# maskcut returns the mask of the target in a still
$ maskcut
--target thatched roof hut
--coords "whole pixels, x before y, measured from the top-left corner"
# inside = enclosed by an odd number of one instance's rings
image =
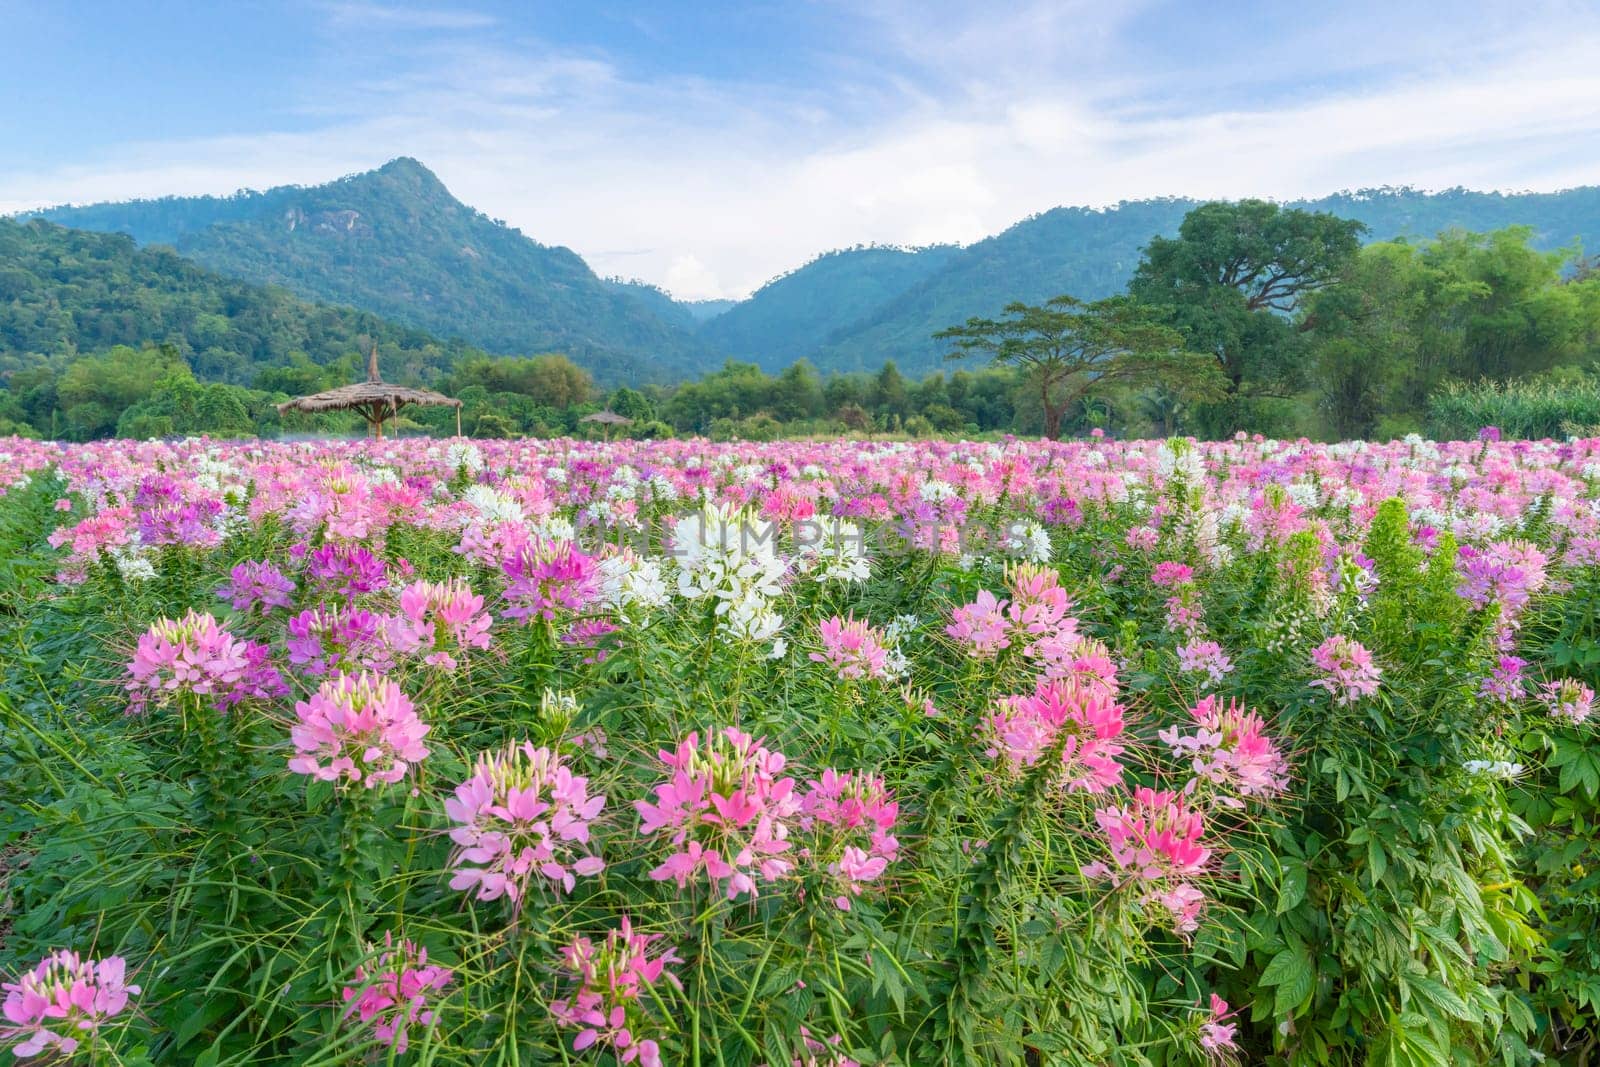
[[[584,416],[579,420],[580,424],[593,424],[601,426],[608,441],[613,428],[628,426],[633,424],[632,419],[608,410],[603,410]]]
[[[293,411],[312,413],[336,410],[355,410],[366,419],[374,434],[381,439],[385,421],[398,415],[401,408],[409,404],[455,407],[457,420],[457,436],[461,435],[460,413],[462,405],[461,401],[430,390],[391,385],[382,381],[378,368],[377,347],[374,343],[369,356],[368,380],[362,383],[345,386],[288,401],[277,406],[280,415]]]

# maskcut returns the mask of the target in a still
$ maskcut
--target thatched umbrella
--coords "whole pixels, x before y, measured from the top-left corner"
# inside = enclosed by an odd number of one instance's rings
[[[407,404],[449,406],[456,408],[457,436],[461,436],[461,401],[430,390],[391,385],[382,381],[378,370],[377,347],[375,343],[371,348],[367,381],[293,399],[276,406],[280,415],[293,411],[312,413],[335,410],[355,410],[366,419],[375,435],[382,438],[384,421],[397,416],[401,408]]]
[[[603,426],[605,435],[609,438],[612,427],[620,427],[632,425],[634,420],[608,410],[604,410],[582,417],[578,422],[596,424]]]

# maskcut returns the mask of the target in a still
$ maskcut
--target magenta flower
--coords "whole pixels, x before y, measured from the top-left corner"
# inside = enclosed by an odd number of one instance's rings
[[[1166,561],[1157,564],[1152,570],[1151,579],[1152,584],[1160,588],[1168,588],[1190,582],[1193,577],[1193,569],[1185,564],[1173,561]]]
[[[1337,706],[1348,706],[1377,692],[1380,684],[1381,672],[1369,651],[1357,642],[1342,636],[1334,636],[1323,642],[1312,654],[1312,663],[1323,675],[1310,683],[1313,687],[1325,689],[1333,698]]]
[[[1595,697],[1593,689],[1575,679],[1568,678],[1544,683],[1540,688],[1539,696],[1551,717],[1565,720],[1576,726],[1584,723],[1592,714]]]
[[[1062,744],[1060,788],[1097,794],[1121,784],[1123,769],[1118,760],[1125,748],[1117,740],[1124,731],[1123,709],[1112,691],[1103,685],[1067,679],[1040,681],[1032,695],[1001,697],[985,724],[986,756],[1000,761],[1008,775],[1014,777],[1033,765],[1058,742]]]
[[[641,1067],[659,1067],[662,1063],[658,1041],[646,1036],[655,1024],[648,1011],[644,993],[661,981],[682,987],[667,965],[682,962],[671,947],[652,953],[652,946],[663,936],[635,933],[628,916],[622,916],[619,929],[610,931],[601,946],[584,937],[578,937],[561,951],[561,970],[575,989],[550,1003],[550,1011],[558,1025],[578,1030],[571,1047],[577,1053],[596,1046],[608,1049],[619,1064],[639,1063]]]
[[[330,542],[310,551],[306,566],[306,576],[317,591],[325,595],[334,595],[350,601],[363,594],[379,591],[387,587],[389,583],[384,562],[363,545],[340,542]]]
[[[842,890],[833,901],[842,910],[850,910],[851,897],[858,896],[866,885],[879,879],[898,854],[898,842],[892,833],[900,809],[881,778],[866,773],[840,773],[828,768],[801,799],[799,826],[817,838],[810,855],[839,883]]]
[[[397,951],[394,946],[392,933],[385,933],[383,952],[372,963],[371,971],[364,964],[355,971],[356,983],[345,987],[342,992],[345,1019],[355,1017],[362,1026],[370,1026],[377,1041],[401,1054],[407,1052],[411,1027],[416,1026],[428,1027],[434,1023],[435,1013],[429,1005],[430,999],[451,983],[454,974],[448,968],[428,964],[427,950],[403,939]]]
[[[500,752],[480,754],[474,772],[445,803],[446,816],[455,824],[449,835],[458,847],[453,863],[456,873],[450,884],[455,891],[476,888],[477,899],[488,901],[504,896],[519,908],[535,874],[552,882],[558,891],[573,891],[576,877],[598,875],[605,863],[589,850],[590,826],[606,803],[603,795],[588,796],[587,778],[574,775],[554,751],[525,742]]]
[[[1485,677],[1480,684],[1479,695],[1503,703],[1508,703],[1520,699],[1526,695],[1526,684],[1523,677],[1523,670],[1527,665],[1527,661],[1511,654],[1498,657],[1495,667],[1489,676]]]
[[[864,679],[888,680],[887,650],[883,633],[862,620],[835,616],[820,623],[819,634],[824,651],[810,653],[809,658],[814,662],[829,664],[841,681]]]
[[[292,596],[296,589],[295,583],[268,561],[245,561],[233,567],[230,573],[230,580],[216,590],[220,598],[230,601],[233,610],[248,614],[256,612],[265,615],[275,608],[290,608]]]
[[[134,656],[126,667],[130,713],[142,712],[152,704],[165,706],[184,693],[210,697],[214,706],[222,711],[244,700],[282,694],[288,692],[276,670],[267,661],[266,648],[238,639],[222,628],[211,614],[191,611],[180,620],[158,619],[138,640]]]
[[[1459,551],[1459,569],[1463,580],[1455,591],[1478,611],[1497,604],[1506,623],[1513,623],[1525,608],[1532,596],[1540,591],[1546,583],[1547,558],[1541,551],[1526,541],[1510,540],[1494,542],[1481,551],[1465,545]]]
[[[312,677],[321,677],[339,671],[373,670],[381,673],[392,666],[392,657],[386,638],[383,618],[369,611],[333,603],[302,612],[289,620],[286,627],[285,642],[290,662]]]
[[[141,992],[139,985],[126,984],[126,962],[115,955],[98,961],[82,958],[73,951],[59,950],[45,957],[31,970],[20,975],[14,982],[0,983],[0,992],[4,992],[3,1016],[8,1025],[0,1028],[0,1039],[13,1043],[13,1052],[18,1058],[29,1057],[53,1049],[63,1057],[72,1057],[85,1037],[93,1041],[100,1026],[124,1010],[130,997]]]
[[[355,676],[338,673],[323,683],[309,701],[296,702],[297,723],[290,730],[297,753],[288,763],[289,770],[321,781],[346,782],[371,788],[401,781],[411,765],[425,758],[430,752],[421,741],[432,728],[419,719],[411,702],[393,682],[367,671]]]
[[[474,593],[465,581],[457,579],[446,583],[413,582],[400,591],[399,599],[400,612],[387,621],[386,634],[389,646],[406,655],[420,656],[426,664],[453,671],[458,665],[456,656],[470,649],[485,649],[491,645],[490,628],[493,618],[485,611],[483,597]]]
[[[1160,740],[1168,745],[1175,757],[1191,757],[1193,771],[1199,779],[1220,785],[1242,797],[1268,797],[1281,792],[1288,784],[1288,763],[1268,734],[1260,715],[1233,699],[1224,704],[1217,696],[1207,696],[1189,710],[1198,730],[1192,735],[1181,734],[1176,724],[1158,733]],[[1233,797],[1223,797],[1221,802],[1231,807],[1243,807],[1242,802]]]
[[[598,600],[601,593],[601,581],[597,561],[576,549],[571,542],[536,540],[523,546],[502,562],[502,570],[507,580],[504,598],[511,606],[503,613],[508,617],[530,622],[535,619],[554,620],[560,615],[580,612]]]
[[[668,779],[654,787],[656,802],[634,801],[641,818],[640,834],[646,837],[663,830],[674,852],[649,874],[654,881],[674,880],[681,889],[703,877],[711,887],[722,890],[730,901],[742,894],[757,895],[756,877],[771,883],[789,875],[794,864],[782,855],[790,849],[788,820],[800,809],[792,778],[781,777],[786,758],[731,726],[701,742],[698,732],[689,734],[673,752],[660,751],[657,758],[671,771]]]

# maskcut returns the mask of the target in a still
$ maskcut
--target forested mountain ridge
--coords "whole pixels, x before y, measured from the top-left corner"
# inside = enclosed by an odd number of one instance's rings
[[[315,187],[286,187],[228,197],[179,198],[52,209],[39,214],[63,225],[129,233],[143,244],[172,242],[180,253],[213,270],[248,281],[281,286],[308,299],[351,305],[442,336],[459,336],[490,351],[517,354],[560,350],[580,361],[605,383],[659,381],[689,376],[718,361],[691,332],[664,321],[638,296],[604,284],[570,249],[542,245],[458,202],[424,165],[402,157],[378,169]]]
[[[837,332],[892,301],[897,296],[949,265],[963,253],[959,246],[945,245],[918,249],[863,247],[829,252],[766,284],[756,294],[703,325],[701,333],[712,345],[736,357],[752,361],[769,371],[776,371],[798,359],[811,356]]]
[[[914,377],[944,366],[946,348],[931,335],[973,316],[993,316],[1011,301],[1039,303],[1064,293],[1091,300],[1122,291],[1151,237],[1172,236],[1197,200],[1177,198],[1129,201],[1104,209],[1061,207],[1036,215],[976,244],[915,249],[864,247],[823,254],[722,311],[722,302],[686,303],[647,283],[598,278],[571,250],[543,246],[459,203],[421,163],[403,157],[373,171],[312,188],[287,187],[226,197],[178,198],[50,209],[42,215],[67,225],[129,233],[142,242],[173,243],[186,256],[229,275],[283,286],[304,296],[348,304],[446,336],[457,335],[492,352],[519,354],[551,350],[568,353],[606,385],[682,380],[707,372],[729,356],[774,370],[806,357],[822,372],[873,371],[892,360]],[[1517,194],[1389,189],[1344,193],[1287,205],[1365,222],[1368,241],[1429,238],[1452,227],[1479,232],[1526,224],[1536,247],[1600,246],[1600,186],[1551,193]]]
[[[85,439],[111,433],[128,407],[147,396],[155,383],[167,375],[194,376],[222,391],[235,386],[255,386],[261,406],[270,394],[312,391],[353,381],[364,366],[360,353],[369,342],[378,344],[383,374],[392,381],[432,381],[482,352],[459,341],[442,341],[416,328],[395,325],[370,312],[304,301],[283,289],[262,286],[217,274],[162,246],[140,248],[129,236],[69,229],[47,222],[0,219],[0,390],[0,435],[25,427]],[[241,409],[237,430],[251,425]]]
[[[907,373],[922,374],[943,364],[946,348],[931,338],[934,332],[974,316],[993,316],[1012,300],[1036,304],[1066,292],[1086,300],[1109,296],[1124,289],[1151,237],[1175,235],[1185,215],[1202,202],[1183,198],[1124,202],[1110,209],[1057,208],[1018,223],[1000,234],[968,246],[946,264],[806,355],[822,372],[872,369],[891,358]],[[1362,221],[1368,228],[1365,240],[1428,239],[1450,228],[1484,232],[1515,225],[1531,226],[1534,246],[1550,250],[1579,243],[1586,248],[1600,247],[1600,187],[1588,186],[1556,193],[1506,194],[1453,190],[1433,194],[1410,189],[1384,189],[1342,194],[1285,205]]]

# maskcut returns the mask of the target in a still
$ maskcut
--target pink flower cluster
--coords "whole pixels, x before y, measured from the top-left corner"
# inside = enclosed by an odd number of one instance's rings
[[[820,624],[819,634],[824,651],[809,653],[811,661],[828,664],[842,681],[866,679],[883,680],[889,677],[887,666],[887,650],[882,632],[870,626],[866,621],[853,618],[842,618],[836,615]]]
[[[1138,787],[1130,804],[1100,808],[1094,814],[1110,853],[1114,868],[1098,860],[1082,869],[1087,878],[1110,878],[1115,884],[1134,883],[1144,887],[1141,904],[1162,908],[1170,917],[1177,932],[1188,934],[1198,929],[1198,916],[1205,903],[1204,893],[1187,880],[1203,872],[1211,853],[1204,843],[1205,817],[1177,792]]]
[[[314,588],[321,594],[332,595],[351,601],[361,595],[382,590],[388,586],[387,570],[384,561],[363,545],[340,542],[329,542],[309,552],[306,567],[306,576]]]
[[[211,614],[191,611],[180,620],[158,619],[138,640],[134,654],[126,669],[131,712],[144,712],[152,703],[162,707],[181,694],[207,696],[220,711],[244,700],[282,695],[288,691],[279,673],[269,664],[267,648],[234,638]]]
[[[364,672],[354,676],[340,673],[323,682],[309,701],[296,702],[297,723],[290,730],[297,754],[289,759],[288,770],[323,781],[346,782],[371,788],[403,780],[410,766],[430,754],[422,740],[432,728],[419,719],[411,702],[396,684],[378,675]]]
[[[608,1048],[619,1064],[639,1063],[641,1067],[661,1067],[660,1047],[655,1039],[641,1036],[649,1031],[650,1021],[642,994],[663,980],[677,987],[680,983],[667,965],[682,962],[671,947],[652,953],[652,946],[664,936],[635,933],[629,917],[623,915],[619,929],[610,931],[599,947],[586,937],[578,937],[561,951],[562,971],[577,986],[570,994],[550,1002],[550,1012],[559,1025],[579,1030],[571,1043],[574,1053],[596,1046]]]
[[[577,848],[589,845],[590,825],[607,802],[603,795],[588,796],[588,778],[573,774],[556,752],[524,742],[500,752],[480,754],[474,773],[445,802],[445,815],[456,824],[449,835],[457,847],[451,889],[476,889],[477,900],[495,900],[503,895],[519,908],[535,873],[570,893],[578,876],[591,877],[605,868],[602,859]]]
[[[1182,734],[1176,724],[1157,734],[1177,758],[1191,757],[1193,772],[1201,779],[1221,786],[1241,797],[1270,797],[1283,791],[1288,785],[1288,763],[1270,736],[1260,715],[1235,700],[1224,702],[1214,695],[1205,697],[1188,710],[1197,729],[1194,734]],[[1244,803],[1233,796],[1223,796],[1221,801],[1229,807],[1242,807]]]
[[[1031,695],[1001,697],[985,724],[986,756],[1001,761],[1010,776],[1032,766],[1057,743],[1061,743],[1062,789],[1099,794],[1122,783],[1123,766],[1117,760],[1125,750],[1119,740],[1124,730],[1123,710],[1110,686],[1070,680],[1041,680]]]
[[[428,665],[453,671],[458,665],[457,655],[463,655],[470,649],[484,649],[490,646],[491,615],[484,610],[484,597],[475,594],[466,582],[460,579],[444,583],[414,582],[403,588],[398,597],[400,612],[388,620],[387,642],[397,651],[410,656],[421,656]]]
[[[675,851],[649,874],[656,881],[673,880],[681,888],[703,877],[712,887],[723,891],[730,900],[744,894],[757,895],[756,877],[771,883],[788,875],[794,864],[783,855],[790,850],[789,821],[800,809],[794,779],[782,776],[786,758],[731,726],[701,742],[698,732],[687,735],[674,752],[660,751],[657,758],[671,771],[668,779],[654,787],[655,803],[642,800],[633,802],[641,817],[641,836],[663,831]]]
[[[1025,656],[1049,663],[1070,655],[1081,642],[1076,620],[1068,614],[1072,605],[1054,570],[1040,566],[1018,565],[1007,574],[1009,598],[1003,599],[988,590],[981,590],[973,602],[955,609],[945,633],[967,648],[969,656],[988,660],[1014,645],[1020,647]]]
[[[898,855],[899,843],[892,833],[900,809],[882,779],[872,774],[853,772],[841,773],[829,768],[810,787],[801,801],[799,825],[820,839],[811,852],[812,859],[821,859],[844,891],[833,899],[840,910],[851,910],[851,898],[859,895],[867,884],[878,880]]]
[[[394,947],[393,934],[385,934],[384,951],[379,953],[370,970],[364,964],[355,971],[356,983],[342,989],[346,1020],[354,1016],[362,1026],[370,1026],[377,1041],[402,1055],[407,1051],[412,1026],[430,1027],[436,1018],[429,1001],[452,982],[453,974],[449,969],[428,963],[427,950],[403,939],[398,949]]]
[[[503,612],[507,617],[530,622],[536,619],[553,620],[560,616],[580,612],[599,599],[601,591],[601,578],[596,560],[580,551],[570,541],[552,541],[537,539],[523,545],[500,565],[507,581],[503,596],[510,606]]]
[[[126,960],[116,955],[97,961],[80,957],[76,952],[58,949],[15,980],[0,985],[5,995],[3,1014],[7,1025],[0,1028],[0,1038],[13,1043],[13,1053],[18,1057],[30,1057],[54,1048],[61,1057],[72,1057],[86,1036],[92,1040],[101,1025],[125,1009],[130,996],[142,992],[139,986],[126,983]]]
[[[1215,1061],[1224,1061],[1239,1049],[1236,1042],[1237,1023],[1225,1021],[1237,1013],[1230,1009],[1228,1003],[1213,992],[1209,999],[1209,1009],[1206,1019],[1199,1025],[1198,1042],[1209,1058]]]
[[[1312,652],[1312,663],[1323,674],[1311,682],[1312,687],[1325,689],[1339,706],[1349,706],[1376,693],[1380,686],[1381,670],[1374,662],[1371,653],[1358,642],[1343,636],[1335,636],[1326,640]]]
[[[1542,589],[1546,582],[1547,558],[1539,549],[1526,541],[1508,540],[1495,542],[1480,550],[1467,545],[1460,548],[1459,565],[1462,581],[1456,592],[1478,611],[1496,603],[1508,620],[1515,619],[1526,606],[1531,597]]]
[[[1176,649],[1180,672],[1187,674],[1201,676],[1204,684],[1219,685],[1233,669],[1233,661],[1216,641],[1209,640],[1190,640]]]
[[[1526,696],[1526,684],[1523,677],[1523,670],[1527,665],[1527,661],[1514,655],[1501,655],[1497,660],[1494,669],[1480,682],[1479,695],[1503,703],[1509,703]]]
[[[1571,678],[1545,682],[1540,688],[1539,696],[1551,717],[1564,720],[1574,725],[1580,725],[1589,719],[1593,711],[1595,696],[1594,690],[1581,682]]]

